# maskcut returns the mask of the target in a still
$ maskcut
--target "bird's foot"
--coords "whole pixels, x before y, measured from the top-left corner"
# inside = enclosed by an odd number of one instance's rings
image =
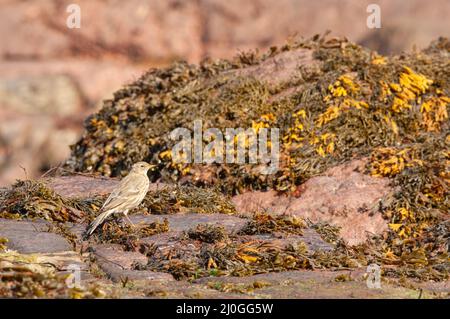
[[[127,215],[124,215],[127,220],[128,223],[133,227],[135,227],[135,225],[130,219]]]

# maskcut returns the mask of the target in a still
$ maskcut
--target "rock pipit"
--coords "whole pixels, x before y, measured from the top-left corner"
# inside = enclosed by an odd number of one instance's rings
[[[90,236],[100,224],[104,222],[106,218],[115,213],[123,213],[130,224],[133,224],[127,215],[130,210],[138,206],[142,202],[148,191],[150,182],[147,175],[147,171],[156,165],[151,165],[145,162],[139,162],[134,164],[129,174],[121,180],[118,186],[109,196],[100,210],[100,214],[89,226],[86,232],[86,236]]]

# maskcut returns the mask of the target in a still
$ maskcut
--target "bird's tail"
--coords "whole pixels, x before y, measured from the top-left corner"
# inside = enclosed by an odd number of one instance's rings
[[[89,226],[86,232],[86,236],[88,237],[92,235],[92,234],[98,226],[104,222],[106,218],[110,216],[113,212],[114,211],[108,210],[99,215]]]

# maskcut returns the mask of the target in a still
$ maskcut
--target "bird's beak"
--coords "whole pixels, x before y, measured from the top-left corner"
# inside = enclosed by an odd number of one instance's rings
[[[149,170],[154,168],[158,166],[157,165],[149,164],[147,165],[149,166],[147,166]]]

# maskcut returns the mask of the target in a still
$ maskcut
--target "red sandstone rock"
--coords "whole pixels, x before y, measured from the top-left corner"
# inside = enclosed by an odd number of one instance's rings
[[[387,229],[387,222],[377,213],[372,215],[370,211],[377,205],[378,201],[388,194],[390,190],[388,179],[374,178],[363,174],[355,170],[362,166],[363,161],[354,161],[331,169],[322,176],[313,177],[301,186],[302,190],[299,197],[279,195],[274,191],[262,192],[248,192],[234,197],[233,201],[238,211],[242,213],[250,213],[264,210],[277,214],[291,214],[316,221],[325,221],[341,227],[341,236],[350,244],[355,244],[364,241],[368,232],[378,234]]]
[[[133,270],[132,267],[138,263],[145,265],[147,262],[147,258],[140,253],[134,252],[123,251],[120,245],[108,244],[94,245],[90,248],[97,263],[101,268],[113,282],[122,282],[126,280],[135,281],[140,281],[144,280],[148,283],[154,281],[160,281],[164,282],[173,281],[174,279],[171,274],[142,270]]]

